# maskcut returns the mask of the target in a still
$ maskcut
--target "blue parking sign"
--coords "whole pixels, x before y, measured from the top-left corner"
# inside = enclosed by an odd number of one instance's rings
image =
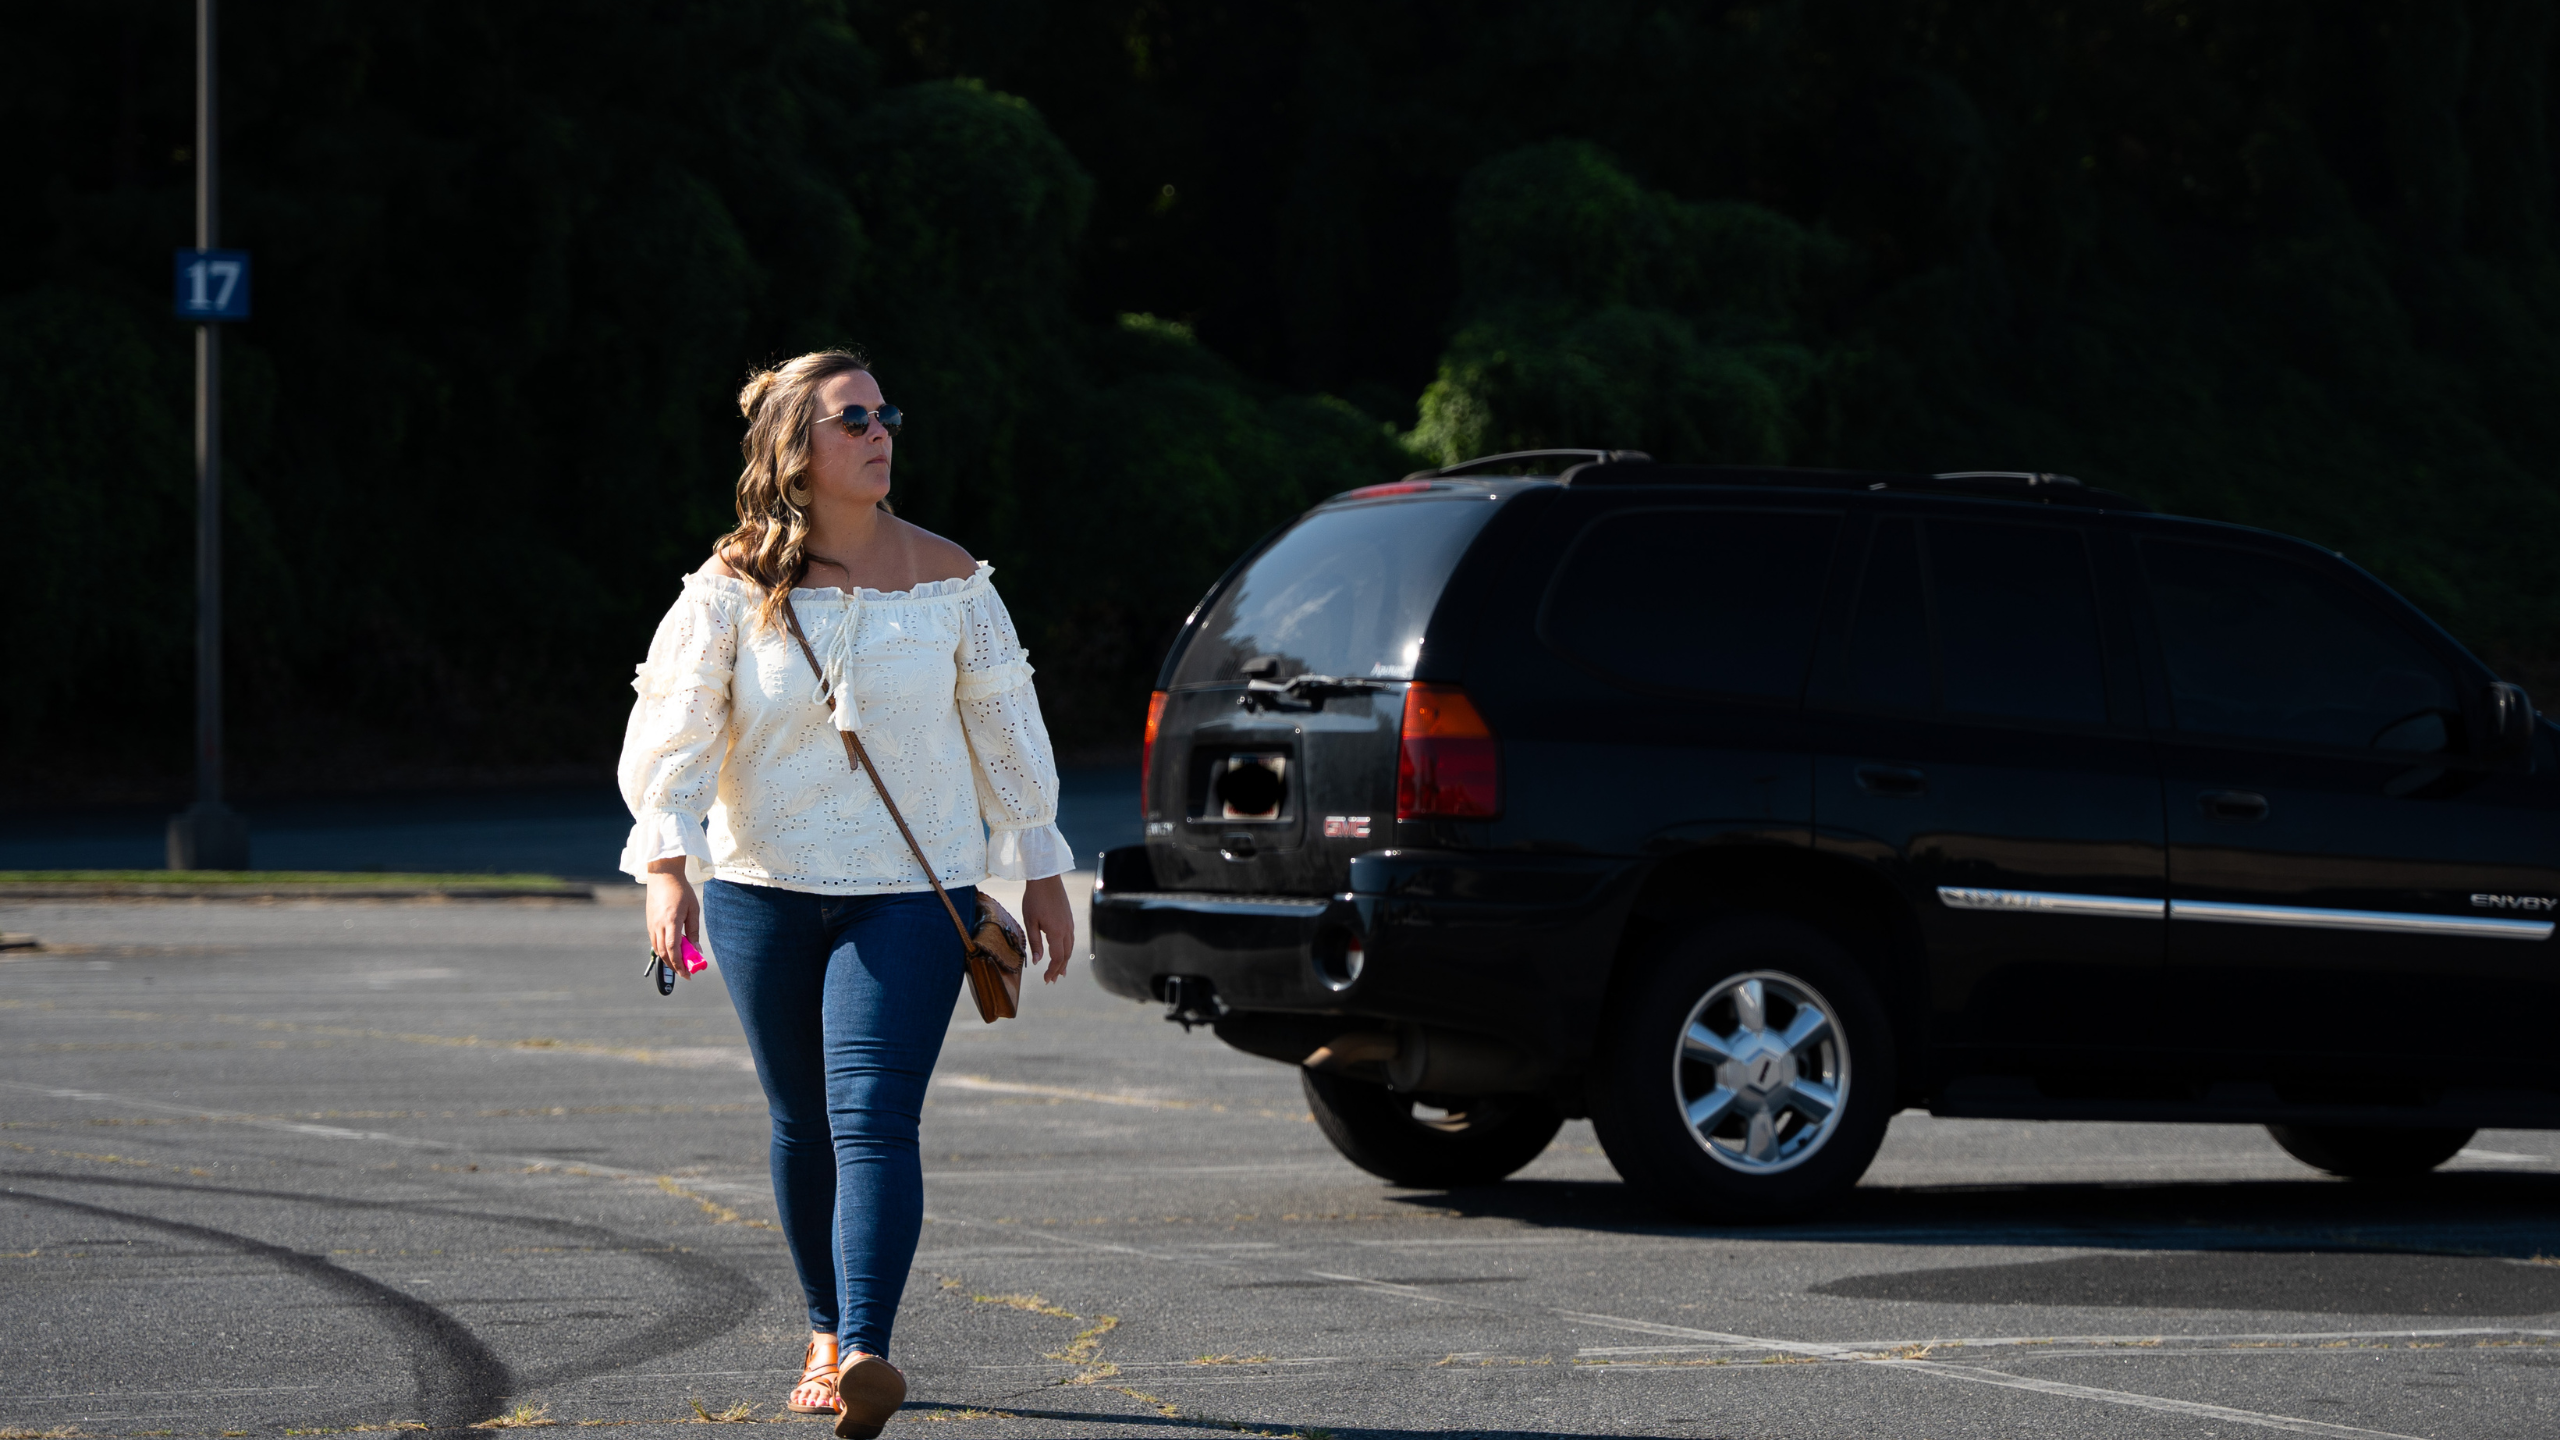
[[[174,289],[174,312],[179,318],[198,321],[241,320],[250,316],[250,253],[245,251],[180,249],[175,252]]]

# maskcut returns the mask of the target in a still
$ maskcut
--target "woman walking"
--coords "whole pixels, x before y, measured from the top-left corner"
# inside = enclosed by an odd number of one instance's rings
[[[1045,959],[1048,982],[1063,975],[1075,940],[1063,879],[1074,859],[1055,824],[1058,782],[1026,655],[984,562],[890,513],[891,457],[901,418],[858,354],[809,353],[751,379],[739,397],[747,422],[737,521],[662,620],[639,674],[618,777],[635,821],[621,867],[644,881],[651,950],[670,959],[705,927],[770,1103],[772,1177],[783,1230],[806,1298],[811,1335],[790,1410],[836,1414],[839,1437],[873,1437],[904,1400],[904,1377],[887,1362],[891,1328],[923,1218],[918,1132],[921,1105],[966,966],[960,939],[869,776],[852,767],[837,730],[854,732],[953,902],[968,916],[981,878],[1023,879],[1029,962]]]

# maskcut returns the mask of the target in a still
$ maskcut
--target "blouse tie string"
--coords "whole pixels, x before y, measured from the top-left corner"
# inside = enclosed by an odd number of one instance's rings
[[[831,691],[833,698],[832,715],[835,728],[848,732],[856,731],[861,721],[852,681],[853,643],[859,617],[860,596],[858,590],[843,591],[843,608],[839,623],[827,646],[822,684],[813,698],[825,704]]]

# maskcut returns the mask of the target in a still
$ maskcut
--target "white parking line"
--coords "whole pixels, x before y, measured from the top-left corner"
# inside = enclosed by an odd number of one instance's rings
[[[1112,1105],[1154,1109],[1224,1111],[1227,1107],[1209,1102],[1147,1096],[1118,1092],[1105,1092],[1034,1083],[1000,1081],[985,1076],[965,1074],[943,1074],[933,1077],[932,1086],[957,1090],[1058,1099],[1069,1099]]]
[[[1285,1163],[1256,1163],[1223,1165],[1112,1167],[1107,1173],[1113,1177],[1306,1173],[1311,1167],[1342,1163],[1330,1149],[1301,1161]],[[927,1183],[1040,1182],[1095,1179],[1106,1173],[1097,1168],[1050,1168],[1015,1170],[937,1170],[923,1172]]]
[[[311,1391],[328,1388],[318,1384],[305,1385],[226,1388],[191,1388],[171,1390],[126,1390],[103,1396],[96,1391],[43,1395],[13,1395],[0,1397],[0,1404],[18,1404],[45,1401],[106,1399],[131,1400],[172,1396],[227,1396]]]
[[[592,1162],[494,1151],[481,1147],[387,1133],[299,1122],[113,1094],[0,1080],[0,1088],[54,1098],[105,1104],[240,1125],[309,1138],[374,1143],[416,1150],[463,1155],[615,1179],[656,1180],[656,1175]]]
[[[2465,1327],[2438,1329],[2399,1329],[2375,1331],[2263,1332],[2172,1336],[2164,1333],[1974,1337],[1933,1337],[1839,1342],[1848,1349],[1883,1352],[1921,1344],[1955,1348],[2041,1347],[2062,1345],[2121,1346],[2165,1344],[2218,1345],[2383,1340],[2417,1340],[2505,1336],[2560,1339],[2560,1330],[2507,1327]],[[1697,1352],[1734,1348],[1729,1345],[1585,1347],[1576,1351],[1577,1356],[1607,1356]]]

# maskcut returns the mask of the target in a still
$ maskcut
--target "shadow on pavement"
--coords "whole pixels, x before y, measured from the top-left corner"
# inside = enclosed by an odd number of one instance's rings
[[[1509,1431],[1470,1426],[1445,1429],[1366,1428],[1307,1425],[1291,1427],[1281,1422],[1242,1422],[1214,1417],[1032,1408],[995,1404],[982,1406],[910,1401],[902,1407],[902,1415],[929,1420],[974,1418],[987,1415],[1078,1423],[1096,1423],[1269,1436],[1277,1440],[1448,1440],[1457,1435],[1473,1440],[1576,1440],[1577,1434],[1606,1435],[1609,1440],[1670,1440],[1665,1437],[1615,1431],[1579,1432],[1553,1430]]]
[[[1601,1181],[1518,1180],[1466,1190],[1394,1192],[1389,1202],[1535,1225],[1622,1233],[1872,1244],[2023,1246],[2043,1245],[2148,1251],[2258,1251],[2491,1257],[2502,1261],[2552,1258],[2550,1302],[2532,1313],[2560,1309],[2560,1175],[2456,1172],[2391,1183],[2343,1182],[2311,1177],[2296,1181],[2035,1183],[1964,1186],[1860,1186],[1841,1204],[1812,1219],[1763,1225],[1711,1226],[1684,1223],[1647,1204],[1628,1186]]]
[[[1854,1276],[1808,1287],[1817,1295],[1944,1304],[2274,1311],[2350,1315],[2534,1316],[2560,1311],[2560,1266],[2515,1263],[2506,1259],[2446,1255],[2299,1250],[2085,1255],[2037,1261]]]

